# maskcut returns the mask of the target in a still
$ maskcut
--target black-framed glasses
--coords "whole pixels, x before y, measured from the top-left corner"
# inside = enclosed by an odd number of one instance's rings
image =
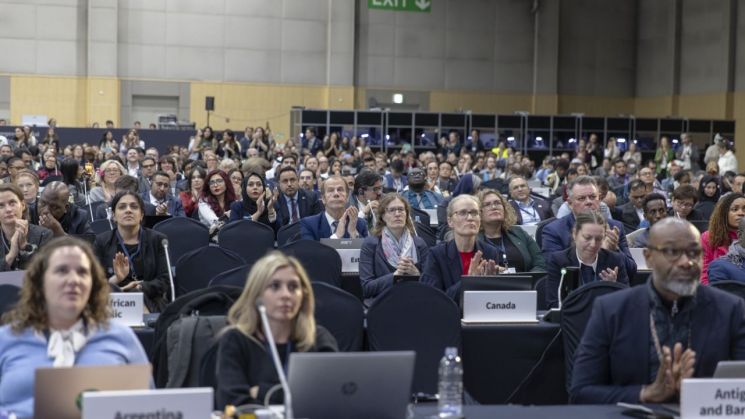
[[[685,253],[689,259],[698,259],[702,255],[703,249],[699,247],[685,248],[662,247],[656,246],[648,246],[647,248],[651,250],[661,252],[668,261],[673,262],[678,260]]]

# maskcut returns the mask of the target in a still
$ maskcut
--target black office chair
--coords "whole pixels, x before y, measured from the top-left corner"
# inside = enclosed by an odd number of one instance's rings
[[[362,351],[364,334],[364,309],[360,300],[347,292],[325,283],[315,282],[312,284],[315,300],[315,316],[317,323],[329,330],[336,339],[340,351]]]
[[[93,202],[89,205],[87,204],[83,206],[80,207],[85,210],[89,219],[91,218],[91,213],[94,219],[94,220],[101,219],[96,217],[97,211],[99,207],[106,206],[110,204],[108,203],[103,201],[99,201],[97,202]],[[104,213],[105,215],[105,210]]]
[[[13,285],[7,284],[2,284],[0,287],[0,316],[12,308],[18,301],[20,297],[20,288]]]
[[[537,310],[544,311],[549,309],[548,305],[546,301],[546,288],[545,284],[546,284],[547,277],[544,276],[537,281],[534,286],[534,290],[537,291]]]
[[[277,246],[280,247],[295,241],[300,240],[301,231],[299,221],[297,221],[294,223],[288,224],[280,228],[277,232],[276,241],[277,239]]]
[[[252,265],[269,251],[274,248],[275,234],[273,229],[265,224],[248,220],[241,220],[228,223],[222,228],[218,234],[218,242],[220,247],[230,250],[238,254],[245,260],[247,264]]]
[[[426,211],[419,209],[411,207],[411,218],[413,223],[419,222],[427,226],[431,226],[431,220],[429,215]]]
[[[313,282],[323,282],[341,288],[341,272],[342,264],[341,259],[336,250],[324,244],[310,240],[299,240],[285,245],[279,248],[283,253],[295,257],[300,261]]]
[[[436,233],[433,228],[426,224],[423,224],[417,221],[414,225],[416,232],[417,236],[419,236],[430,248],[435,246],[437,244],[436,239]]]
[[[156,224],[152,229],[166,235],[169,240],[169,253],[172,263],[177,262],[184,254],[209,245],[209,232],[207,227],[197,220],[185,217],[173,217]]]
[[[572,372],[574,360],[574,354],[584,332],[592,310],[593,303],[596,298],[606,294],[627,288],[626,284],[606,281],[595,281],[579,288],[571,292],[562,302],[561,315],[561,325],[564,347],[566,388],[568,390],[571,383]]]
[[[226,285],[229,286],[233,286],[243,288],[247,280],[248,274],[251,268],[251,265],[247,264],[224,271],[213,277],[208,284],[209,287]]]
[[[724,281],[718,281],[710,282],[710,286],[728,292],[737,296],[741,298],[745,299],[745,282],[734,280],[728,280]]]
[[[416,350],[416,359],[415,374],[412,391],[433,394],[437,393],[438,366],[446,347],[460,347],[460,310],[453,300],[440,290],[420,282],[402,282],[391,287],[374,300],[367,313],[367,333],[370,351]]]
[[[542,221],[537,224],[535,236],[535,240],[539,248],[542,248],[542,231],[545,226],[546,225],[555,220],[556,220],[556,217],[552,217],[546,219]]]
[[[185,254],[178,260],[175,266],[175,276],[174,280],[175,284],[177,298],[191,291],[202,289],[207,287],[212,279],[219,274],[231,269],[246,265],[245,260],[232,251],[215,246],[206,246]]]
[[[90,223],[91,231],[95,234],[100,234],[109,231],[113,230],[113,224],[110,220],[106,219],[102,219],[100,220],[96,220]]]

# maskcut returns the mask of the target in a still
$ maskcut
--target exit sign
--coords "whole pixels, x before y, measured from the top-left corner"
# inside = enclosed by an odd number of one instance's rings
[[[369,9],[377,9],[399,11],[426,12],[431,12],[431,0],[368,0],[368,5]]]

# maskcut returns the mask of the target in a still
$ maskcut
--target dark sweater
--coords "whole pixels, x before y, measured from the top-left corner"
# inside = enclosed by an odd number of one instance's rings
[[[236,328],[230,328],[219,338],[217,355],[216,378],[217,385],[216,394],[217,406],[222,408],[228,404],[237,406],[250,403],[263,404],[265,395],[274,385],[279,384],[279,379],[274,367],[268,347],[266,343],[257,339],[249,338]],[[316,325],[316,344],[307,352],[334,352],[338,351],[336,340],[323,326]],[[282,364],[287,365],[290,352],[297,352],[297,347],[293,344],[289,349],[287,344],[280,344],[277,348]],[[271,398],[270,403],[282,403],[282,392],[277,390]],[[258,386],[258,396],[256,400],[250,396],[250,387]]]

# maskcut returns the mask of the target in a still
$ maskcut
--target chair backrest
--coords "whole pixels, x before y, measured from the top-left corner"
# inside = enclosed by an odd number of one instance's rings
[[[534,289],[537,293],[537,310],[542,311],[549,309],[548,305],[545,299],[546,290],[546,286],[545,286],[547,278],[548,277],[544,276],[537,281],[534,286]]]
[[[18,301],[20,297],[20,288],[14,285],[6,284],[2,284],[0,287],[0,315],[4,314],[7,311],[13,307]]]
[[[367,333],[370,351],[416,350],[415,376],[412,391],[433,394],[437,392],[438,366],[446,347],[459,347],[461,330],[459,309],[453,300],[440,290],[420,282],[402,282],[391,287],[375,299],[367,312]]]
[[[169,240],[169,253],[172,263],[178,261],[184,254],[203,247],[209,245],[209,232],[206,226],[197,220],[185,217],[173,217],[156,224],[152,229],[166,235]]]
[[[185,254],[178,260],[175,266],[175,279],[176,297],[179,297],[189,292],[207,287],[212,278],[223,272],[246,264],[244,260],[238,255],[232,251],[215,246],[206,246]]]
[[[535,240],[539,248],[542,248],[542,231],[545,226],[546,225],[556,219],[556,217],[552,217],[544,220],[538,223],[536,230],[535,236]]]
[[[427,226],[431,226],[431,219],[429,215],[426,211],[419,209],[411,207],[411,214],[412,222],[415,223],[417,222],[417,216],[420,223]]]
[[[299,221],[294,222],[281,227],[277,232],[277,246],[281,247],[286,244],[296,241],[300,239],[301,231]]]
[[[238,220],[225,225],[220,231],[218,235],[218,242],[220,247],[231,250],[245,259],[247,264],[252,265],[269,251],[274,248],[275,235],[272,228],[262,223],[249,220]]]
[[[436,246],[436,233],[433,228],[428,225],[418,222],[414,224],[416,233],[430,248]]]
[[[166,340],[168,371],[168,378],[165,388],[177,388],[196,387],[200,385],[199,378],[201,362],[204,356],[218,339],[221,330],[227,326],[227,319],[225,315],[215,316],[186,316],[178,319],[170,325],[166,333]]]
[[[741,298],[745,299],[745,283],[740,281],[734,280],[728,280],[724,281],[720,281],[710,282],[711,286],[738,296]]]
[[[104,201],[97,201],[81,207],[85,210],[87,214],[89,219],[90,219],[91,215],[92,212],[94,219],[99,219],[96,216],[97,211],[99,207],[108,205],[108,203]]]
[[[246,264],[220,273],[212,278],[208,285],[209,287],[226,285],[244,288],[248,274],[252,265]]]
[[[565,366],[567,391],[571,382],[572,371],[574,359],[574,354],[583,334],[591,313],[594,300],[600,296],[623,289],[627,288],[626,285],[614,282],[602,281],[596,281],[583,286],[573,291],[566,297],[562,303],[561,316],[561,327],[564,345]]]
[[[336,250],[331,247],[315,241],[309,240],[299,240],[285,245],[279,248],[284,253],[296,257],[302,264],[309,276],[311,281],[316,282],[323,282],[337,287],[341,287],[341,270],[342,266],[341,259]]]
[[[90,223],[91,231],[96,234],[100,234],[112,230],[112,223],[107,219],[102,219],[100,220],[96,220]]]
[[[336,339],[340,351],[363,351],[364,325],[364,309],[360,300],[347,292],[325,283],[315,281],[312,285],[315,299],[315,314],[316,322],[327,329]]]

